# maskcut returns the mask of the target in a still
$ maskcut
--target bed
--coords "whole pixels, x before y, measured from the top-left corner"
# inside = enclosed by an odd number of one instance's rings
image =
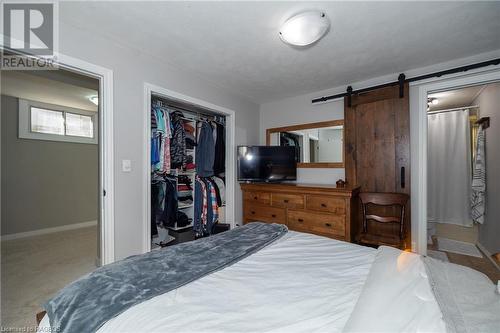
[[[364,332],[368,331],[401,332],[442,332],[451,331],[434,293],[421,256],[385,247],[374,249],[310,234],[289,231],[283,236],[256,252],[230,265],[166,293],[157,296],[133,306],[108,321],[99,328],[98,332],[292,332]],[[39,332],[47,332],[50,328],[49,317],[45,316],[39,325]]]

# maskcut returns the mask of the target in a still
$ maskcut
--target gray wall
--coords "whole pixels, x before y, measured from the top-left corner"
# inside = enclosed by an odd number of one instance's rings
[[[472,104],[480,106],[480,117],[490,117],[490,126],[486,131],[486,172],[487,182],[486,205],[486,212],[484,224],[479,226],[479,243],[485,247],[491,254],[500,252],[500,175],[499,171],[500,159],[500,83],[488,84]]]
[[[259,107],[244,97],[221,88],[218,84],[201,78],[195,73],[183,70],[169,64],[169,54],[148,54],[149,50],[137,49],[127,45],[124,40],[113,40],[106,37],[106,26],[101,27],[102,34],[89,33],[69,24],[75,17],[66,10],[74,4],[70,2],[60,2],[59,7],[59,45],[61,53],[76,58],[113,70],[114,143],[115,225],[115,259],[119,259],[135,254],[143,252],[145,235],[144,224],[144,210],[150,208],[143,206],[143,196],[150,185],[145,183],[144,157],[146,148],[143,144],[145,134],[143,109],[144,105],[144,83],[149,83],[231,109],[235,111],[236,132],[236,144],[257,144],[259,140]],[[241,190],[236,183],[235,223],[241,223],[242,213]],[[131,159],[133,172],[125,173],[121,171],[121,159]]]
[[[5,235],[84,222],[97,220],[98,208],[97,194],[98,186],[98,145],[19,139],[17,134],[18,130],[18,99],[14,97],[1,95],[1,189],[2,195],[1,210],[1,234]]]

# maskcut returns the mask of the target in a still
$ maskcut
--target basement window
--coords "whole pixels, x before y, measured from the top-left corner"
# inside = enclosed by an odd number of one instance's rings
[[[98,116],[96,112],[87,111],[78,109],[38,102],[20,99],[19,102],[19,138],[40,140],[70,142],[77,143],[98,144],[96,133]]]

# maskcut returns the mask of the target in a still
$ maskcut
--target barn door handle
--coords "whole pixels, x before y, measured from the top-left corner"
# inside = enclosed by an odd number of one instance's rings
[[[400,179],[401,187],[401,188],[405,188],[405,167],[401,167],[400,175],[401,181]]]

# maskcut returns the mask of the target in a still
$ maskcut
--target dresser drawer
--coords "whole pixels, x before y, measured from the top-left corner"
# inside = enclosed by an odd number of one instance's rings
[[[286,218],[285,209],[268,206],[261,205],[249,202],[245,203],[244,219],[247,221],[260,221],[264,222],[273,223],[286,224]]]
[[[271,196],[272,200],[271,199],[272,205],[273,206],[277,207],[296,208],[303,209],[304,207],[304,196],[302,195],[286,194],[277,193],[273,193]]]
[[[255,202],[263,204],[270,204],[271,200],[271,195],[270,193],[262,192],[255,192],[245,191],[244,194],[244,200],[252,202]]]
[[[288,210],[287,220],[289,229],[297,231],[312,233],[332,237],[343,239],[345,236],[345,217],[333,214],[319,213],[308,211],[304,211]]]
[[[338,215],[345,215],[346,211],[345,204],[345,199],[341,198],[331,197],[327,196],[311,195],[306,195],[306,208],[312,210],[328,212],[334,213]]]

